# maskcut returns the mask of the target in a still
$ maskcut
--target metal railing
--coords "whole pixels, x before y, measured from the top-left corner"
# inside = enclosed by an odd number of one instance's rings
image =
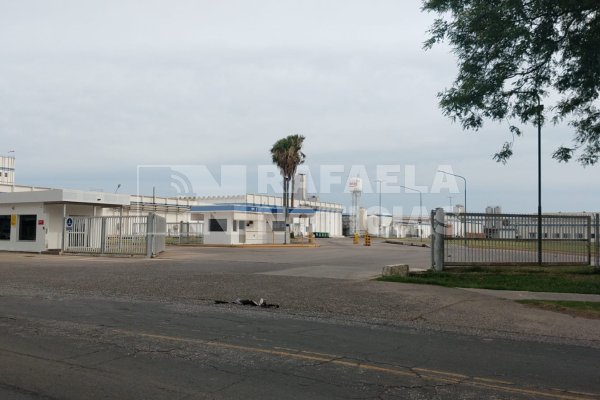
[[[147,216],[95,217],[76,216],[65,218],[63,237],[63,251],[69,253],[104,254],[127,255],[152,255],[164,251],[165,234],[166,226],[164,218],[156,215],[152,214]]]
[[[186,244],[203,244],[203,231],[204,223],[200,220],[195,222],[189,222],[167,223],[166,228],[167,235],[166,239],[166,243],[175,245]]]
[[[538,246],[538,215],[508,214],[446,213],[443,225],[443,265],[534,265],[539,263],[547,265],[598,265],[599,252],[598,229],[599,218],[582,215],[542,215],[541,261],[539,257]]]

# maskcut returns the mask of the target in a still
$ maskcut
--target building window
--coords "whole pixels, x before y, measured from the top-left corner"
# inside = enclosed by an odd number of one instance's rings
[[[0,215],[0,240],[10,240],[11,224],[11,216],[9,215]]]
[[[209,231],[212,232],[226,232],[227,230],[227,219],[210,219],[209,222]]]
[[[579,239],[583,239],[584,237],[583,233],[577,233],[577,238]]]
[[[529,232],[529,238],[531,239],[535,239],[537,236],[538,235],[534,232]]]
[[[563,239],[567,239],[571,238],[571,234],[569,233],[563,233],[562,235]]]
[[[19,215],[19,234],[18,236],[20,241],[36,241],[37,219],[37,215]]]
[[[233,232],[237,232],[238,230],[238,221],[234,220],[232,225],[233,231]]]
[[[273,230],[274,232],[278,232],[285,231],[285,221],[273,221]]]
[[[553,235],[555,239],[560,239],[560,233],[554,233],[554,235]]]

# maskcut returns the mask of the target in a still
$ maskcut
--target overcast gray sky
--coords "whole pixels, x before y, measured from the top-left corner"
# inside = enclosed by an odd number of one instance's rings
[[[269,147],[280,137],[296,132],[306,136],[307,163],[314,175],[322,164],[344,164],[348,173],[351,165],[364,164],[371,174],[377,164],[416,165],[416,184],[431,186],[438,165],[450,165],[454,172],[468,177],[470,210],[477,211],[488,205],[501,205],[505,211],[536,212],[536,135],[532,126],[515,145],[515,157],[504,167],[490,158],[509,137],[507,126],[488,124],[479,133],[465,132],[441,115],[435,94],[451,84],[456,70],[453,56],[443,45],[426,52],[421,48],[433,16],[420,13],[420,0],[327,1],[323,0],[118,1],[0,0],[0,152],[16,150],[18,183],[111,191],[121,182],[123,192],[136,192],[137,165],[207,165],[215,170],[222,164],[246,164],[252,178],[258,164],[270,164]],[[570,143],[571,133],[567,126],[544,128],[544,208],[548,211],[599,210],[598,167],[558,164],[549,157],[556,146]],[[404,194],[384,194],[383,205],[413,207],[419,196]],[[448,192],[423,196],[428,208],[449,204]],[[334,193],[321,195],[322,199],[351,203],[341,187]],[[376,194],[363,197],[366,207],[377,203]],[[462,202],[462,193],[452,194],[454,203]]]

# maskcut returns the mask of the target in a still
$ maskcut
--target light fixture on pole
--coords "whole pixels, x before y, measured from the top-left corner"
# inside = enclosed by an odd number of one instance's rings
[[[466,219],[467,219],[466,215],[467,211],[467,181],[465,177],[460,175],[440,170],[438,170],[438,172],[460,178],[464,181],[464,215],[465,213],[464,220],[464,230],[463,234],[466,239],[467,233],[467,224]]]
[[[538,265],[542,265],[543,258],[542,245],[542,165],[541,142],[542,113],[543,109],[539,93],[538,93],[537,97],[538,111],[537,109],[538,147],[538,155],[537,153],[538,161],[538,208],[537,231],[537,235]]]
[[[400,187],[405,189],[406,190],[411,190],[419,193],[419,215],[418,219],[419,229],[419,233],[420,241],[422,241],[422,191],[419,190],[401,185],[400,186]]]

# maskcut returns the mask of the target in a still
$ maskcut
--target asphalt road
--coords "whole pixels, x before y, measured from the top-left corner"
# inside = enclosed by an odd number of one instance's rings
[[[237,306],[196,306],[133,301],[124,302],[100,298],[3,296],[0,323],[0,397],[4,399],[87,399],[300,398],[405,398],[412,399],[451,398],[462,399],[507,398],[587,399],[600,397],[600,350],[573,346],[472,337],[447,333],[348,323],[332,320],[294,318],[275,311]]]
[[[170,248],[161,258],[149,260],[0,253],[0,399],[164,399],[353,398],[457,398],[526,398],[579,399],[600,398],[600,322],[528,307],[484,293],[449,288],[370,281],[385,264],[403,262],[415,265],[428,262],[429,250],[377,243],[370,248],[332,239],[317,249]],[[280,309],[261,309],[214,303],[215,299],[232,300],[239,296],[281,303]]]

